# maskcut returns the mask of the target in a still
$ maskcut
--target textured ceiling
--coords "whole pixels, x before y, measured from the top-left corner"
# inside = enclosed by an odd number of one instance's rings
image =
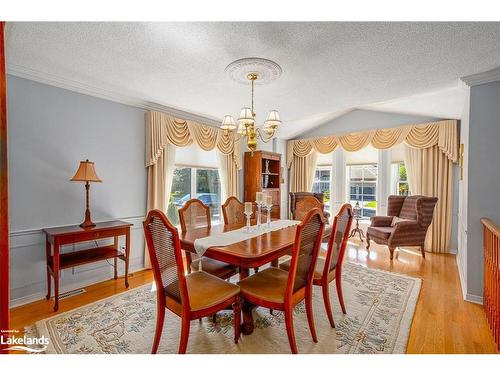
[[[488,70],[500,65],[500,23],[233,23],[214,22],[206,23],[9,23],[7,39],[7,62],[10,69],[22,68],[157,103],[218,119],[227,114],[237,116],[241,106],[249,104],[249,88],[231,81],[223,72],[227,64],[239,58],[254,56],[275,60],[283,69],[282,78],[268,85],[256,87],[256,109],[259,121],[263,121],[268,109],[279,109],[284,123],[279,135],[288,138],[321,124],[348,109],[376,104],[378,109],[397,110],[397,99],[435,91],[442,92],[454,87],[459,77]],[[440,110],[439,117],[454,117],[458,110],[449,103]],[[439,106],[433,98],[420,103],[416,112],[428,115],[426,105]],[[381,103],[387,101],[394,103],[384,108]],[[412,108],[411,100],[403,105]]]

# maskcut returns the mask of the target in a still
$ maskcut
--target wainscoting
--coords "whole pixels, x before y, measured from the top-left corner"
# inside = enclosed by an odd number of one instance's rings
[[[41,229],[10,232],[10,308],[45,298],[47,285],[46,274],[45,237]],[[60,292],[62,293],[112,278],[113,274],[112,262],[103,261],[61,271]],[[116,218],[133,224],[131,231],[131,244],[129,273],[144,269],[144,238],[142,224],[143,216],[136,217]],[[70,245],[62,248],[62,253],[92,246],[89,242],[76,245]],[[124,262],[118,260],[118,271],[120,277],[124,272]],[[113,244],[111,240],[99,240],[99,245]],[[120,238],[120,247],[124,245],[124,238]]]

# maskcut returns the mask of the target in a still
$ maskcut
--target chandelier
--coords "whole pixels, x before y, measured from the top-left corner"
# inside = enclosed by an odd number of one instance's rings
[[[281,73],[281,68],[275,63],[267,59],[251,58],[237,60],[230,64],[226,69],[232,78],[242,83],[241,72],[249,68],[254,68],[253,71],[245,73],[246,81],[251,83],[251,106],[242,108],[236,123],[232,115],[225,115],[220,127],[226,132],[231,132],[236,131],[235,137],[235,141],[245,138],[248,149],[252,152],[256,150],[258,138],[267,144],[274,136],[281,122],[278,110],[271,110],[268,115],[262,126],[256,125],[256,114],[254,110],[254,101],[255,85],[258,79],[266,83],[277,78]]]

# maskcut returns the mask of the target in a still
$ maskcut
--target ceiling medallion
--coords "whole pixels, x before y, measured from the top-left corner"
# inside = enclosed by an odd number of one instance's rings
[[[279,78],[282,73],[282,68],[275,62],[271,60],[262,58],[250,57],[236,60],[229,64],[225,69],[225,71],[232,80],[242,84],[248,84],[248,74],[253,73],[257,74],[259,78],[254,84],[261,85],[269,83]]]
[[[227,133],[237,131],[234,136],[237,141],[242,138],[246,138],[247,147],[253,153],[257,147],[257,140],[260,139],[264,142],[271,140],[281,122],[278,110],[271,110],[268,115],[266,120],[263,125],[259,127],[255,123],[256,114],[254,110],[254,93],[256,84],[266,84],[280,77],[282,70],[278,64],[270,60],[259,58],[246,58],[237,60],[228,65],[225,70],[231,78],[237,82],[248,84],[250,81],[251,87],[251,106],[244,106],[241,110],[238,120],[238,126],[231,115],[225,115],[220,127]]]

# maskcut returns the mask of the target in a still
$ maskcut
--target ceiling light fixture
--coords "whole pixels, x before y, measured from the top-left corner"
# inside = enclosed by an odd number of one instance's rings
[[[251,85],[251,106],[242,108],[236,124],[234,118],[230,115],[225,115],[220,128],[229,133],[236,130],[235,140],[239,141],[242,138],[246,138],[246,142],[248,149],[252,152],[257,149],[257,142],[259,138],[266,143],[270,141],[274,136],[281,122],[278,110],[272,110],[269,112],[266,120],[262,126],[256,126],[255,122],[256,114],[254,108],[254,101],[255,85],[259,79],[260,83],[267,83],[279,77],[282,71],[278,64],[266,59],[256,58],[239,59],[227,66],[226,71],[235,81],[244,82],[242,79],[242,73],[246,77],[246,82],[250,81]]]

